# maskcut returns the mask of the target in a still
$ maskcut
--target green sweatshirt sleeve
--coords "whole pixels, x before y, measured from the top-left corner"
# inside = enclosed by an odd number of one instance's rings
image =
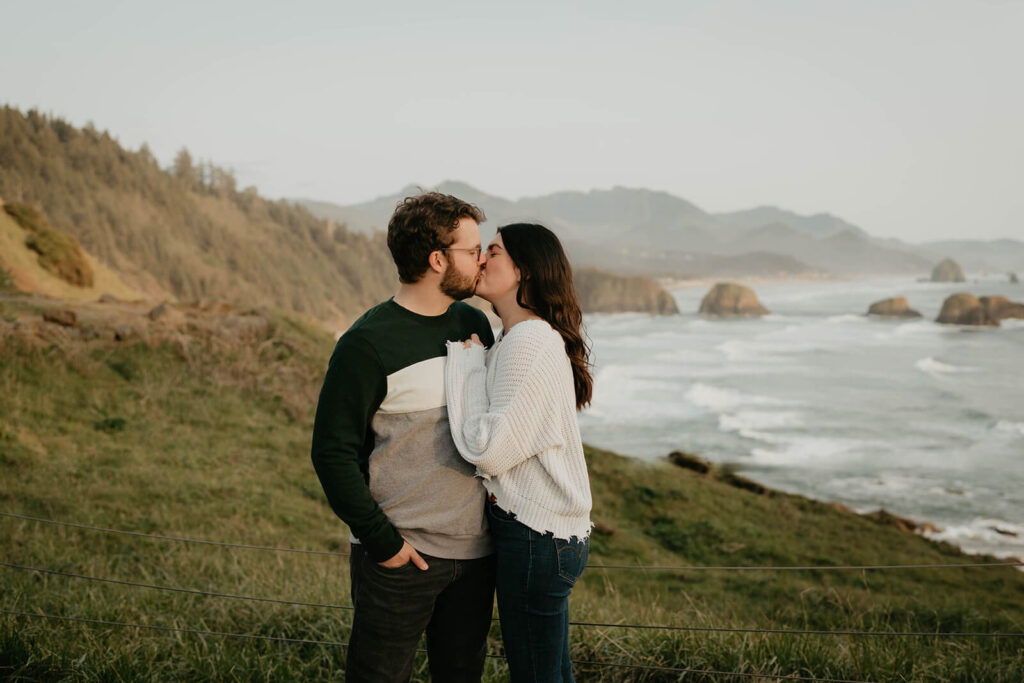
[[[377,355],[371,345],[356,335],[346,334],[339,341],[331,358],[320,394],[314,424],[311,453],[313,464],[332,509],[350,528],[355,536],[375,561],[384,561],[396,554],[405,541],[372,496],[368,484],[368,459],[373,447],[372,418],[386,395],[387,379]]]
[[[494,344],[494,336],[488,319],[483,313],[478,311],[477,322],[478,332],[478,336],[485,347],[488,348]]]

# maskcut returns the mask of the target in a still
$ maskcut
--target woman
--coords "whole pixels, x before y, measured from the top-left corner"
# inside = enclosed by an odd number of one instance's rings
[[[498,555],[496,589],[503,638],[512,681],[573,681],[568,638],[568,595],[586,565],[589,548],[591,493],[575,412],[590,402],[592,387],[587,347],[581,335],[582,314],[573,285],[571,269],[557,236],[541,225],[515,224],[502,227],[488,248],[475,293],[491,303],[502,322],[503,332],[487,353],[475,336],[467,342],[449,342],[446,384],[448,412],[454,441],[463,457],[476,467],[488,492],[487,512]]]

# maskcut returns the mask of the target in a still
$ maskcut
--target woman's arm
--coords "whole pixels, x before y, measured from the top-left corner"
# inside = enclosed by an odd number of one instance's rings
[[[496,355],[495,380],[489,396],[487,389],[483,347],[476,346],[467,349],[456,343],[449,343],[446,382],[448,413],[453,439],[461,455],[486,476],[497,475],[550,448],[565,445],[559,425],[566,405],[575,406],[571,370],[568,365],[561,337],[547,326],[532,325],[506,337]]]

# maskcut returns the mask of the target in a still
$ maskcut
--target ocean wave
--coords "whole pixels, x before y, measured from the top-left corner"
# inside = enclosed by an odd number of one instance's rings
[[[676,399],[679,378],[659,367],[626,367],[617,365],[598,368],[595,378],[592,405],[584,412],[588,417],[628,423],[654,422],[691,417],[701,412],[690,404]]]
[[[841,314],[831,316],[825,319],[826,324],[841,324],[852,323],[861,324],[870,322],[866,316],[857,314]]]
[[[900,324],[890,333],[885,335],[887,337],[903,337],[917,335],[940,335],[946,328],[939,324],[929,320],[922,319]]]
[[[1024,436],[1024,422],[1016,422],[1001,420],[994,425],[994,429],[997,431],[1011,433]]]
[[[746,339],[729,339],[718,344],[715,348],[730,361],[746,361],[771,362],[805,353],[833,352],[853,346],[868,345],[875,339],[874,327],[866,324],[866,317],[849,314],[844,314],[825,319],[801,319],[801,322],[787,324]],[[854,320],[857,324],[848,324]]]
[[[762,464],[776,466],[783,465],[788,466],[799,465],[803,466],[814,465],[830,469],[835,465],[836,459],[863,448],[867,444],[858,440],[811,436],[797,436],[764,434],[774,440],[776,448],[772,449],[762,448],[751,448],[751,457]]]
[[[794,405],[791,402],[775,398],[744,393],[737,390],[713,386],[695,382],[683,396],[689,403],[713,413],[725,413],[747,405],[774,405],[779,406]]]
[[[1024,329],[1024,319],[1005,319],[1001,321],[1002,328],[1010,330]]]
[[[919,370],[926,373],[934,375],[943,375],[974,372],[978,371],[978,368],[965,366],[957,366],[941,362],[932,357],[926,357],[915,362],[914,366]]]
[[[802,414],[794,411],[768,411],[751,410],[741,411],[734,414],[719,414],[718,419],[718,428],[724,432],[735,432],[746,438],[774,444],[785,443],[786,437],[764,431],[774,429],[802,427],[804,423]]]
[[[1020,545],[1024,546],[1024,526],[1003,519],[983,518],[977,518],[967,523],[947,526],[941,531],[927,534],[929,538],[946,541],[959,545],[963,545],[965,541],[978,541],[1003,545],[1017,541]]]

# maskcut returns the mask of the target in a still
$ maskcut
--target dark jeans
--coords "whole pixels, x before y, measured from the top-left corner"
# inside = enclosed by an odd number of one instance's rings
[[[543,535],[527,527],[493,503],[486,503],[491,532],[496,544],[498,561],[496,588],[502,634],[512,682],[547,683],[573,681],[568,634],[568,597],[574,584],[584,570],[589,552],[589,541],[555,539],[550,533]]]
[[[429,667],[432,680],[440,683],[481,681],[493,606],[495,556],[472,560],[454,560],[422,555],[430,567],[425,572],[410,563],[403,567],[392,569],[382,567],[372,560],[361,546],[353,543],[350,561],[353,605],[355,612],[347,654],[346,679],[349,683],[406,681],[410,679],[416,649],[422,634],[426,630]]]

